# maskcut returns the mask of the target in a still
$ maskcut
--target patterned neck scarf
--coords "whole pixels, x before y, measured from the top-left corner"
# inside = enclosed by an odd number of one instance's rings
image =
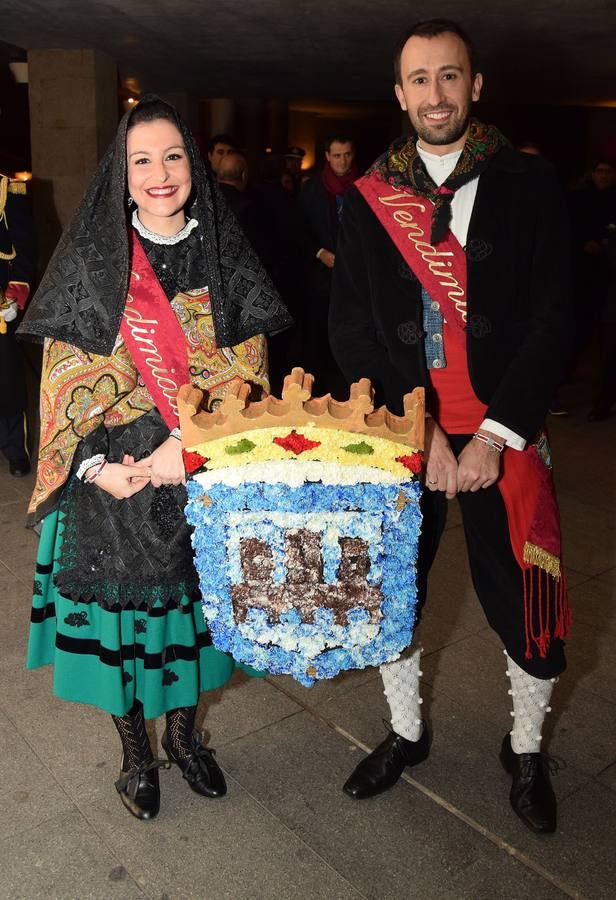
[[[479,176],[498,152],[510,144],[495,126],[485,125],[472,118],[466,143],[454,170],[441,186],[437,186],[428,173],[416,147],[417,137],[398,138],[382,156],[370,168],[368,174],[376,173],[380,178],[398,189],[411,188],[417,195],[425,197],[434,203],[431,234],[431,244],[436,245],[446,237],[451,218],[451,203],[457,189]]]

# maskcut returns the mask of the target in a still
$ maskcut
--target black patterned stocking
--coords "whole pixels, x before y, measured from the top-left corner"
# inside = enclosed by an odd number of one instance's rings
[[[194,725],[196,710],[196,706],[182,707],[166,713],[167,733],[167,742],[175,756],[184,759],[190,757],[193,747],[193,739]]]
[[[130,711],[124,717],[111,716],[121,738],[124,755],[122,769],[126,772],[143,766],[153,761],[153,756],[145,725],[142,704],[137,700]]]

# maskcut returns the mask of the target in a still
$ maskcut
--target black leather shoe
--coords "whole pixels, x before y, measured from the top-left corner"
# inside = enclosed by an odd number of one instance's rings
[[[192,738],[192,750],[190,756],[186,758],[177,757],[168,743],[167,738],[166,730],[161,739],[161,743],[171,762],[176,764],[192,790],[201,795],[211,798],[223,797],[228,791],[223,773],[214,758],[215,751],[208,749],[201,744],[201,737],[198,732],[194,732]]]
[[[556,830],[557,816],[557,803],[550,780],[550,758],[541,752],[516,754],[512,749],[510,735],[506,734],[503,740],[499,758],[504,768],[512,777],[510,800],[513,809],[525,825],[535,833],[551,833]],[[557,771],[558,765],[554,760],[555,766],[553,771]]]
[[[170,766],[163,760],[154,760],[139,767],[126,771],[122,768],[119,779],[114,783],[123,803],[132,815],[141,820],[148,820],[153,819],[158,815],[160,807],[160,792],[158,768]]]
[[[13,459],[9,460],[9,468],[10,474],[16,477],[23,477],[29,474],[31,470],[30,462],[26,457],[19,459]]]
[[[355,799],[364,799],[386,791],[397,782],[406,766],[413,766],[423,761],[428,757],[430,746],[430,739],[427,726],[424,722],[423,732],[418,741],[412,742],[392,731],[382,743],[359,763],[343,787],[343,791],[349,796]]]

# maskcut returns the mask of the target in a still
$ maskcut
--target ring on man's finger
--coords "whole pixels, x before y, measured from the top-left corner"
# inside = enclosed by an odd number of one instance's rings
[[[438,481],[428,480],[428,484],[431,485],[435,485],[439,482]]]

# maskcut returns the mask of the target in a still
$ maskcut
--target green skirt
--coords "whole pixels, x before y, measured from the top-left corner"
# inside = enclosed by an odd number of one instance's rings
[[[143,704],[145,718],[153,718],[179,707],[196,705],[201,692],[218,688],[229,680],[236,666],[234,660],[213,646],[203,618],[200,603],[185,596],[179,607],[169,609],[161,606],[142,611],[129,609],[116,612],[103,609],[96,603],[75,602],[61,595],[54,584],[63,536],[62,516],[56,511],[45,517],[39,542],[26,667],[32,669],[49,664],[54,666],[53,691],[60,699],[93,705],[116,716],[126,715],[137,699]],[[236,665],[250,675],[260,675],[248,666]]]

